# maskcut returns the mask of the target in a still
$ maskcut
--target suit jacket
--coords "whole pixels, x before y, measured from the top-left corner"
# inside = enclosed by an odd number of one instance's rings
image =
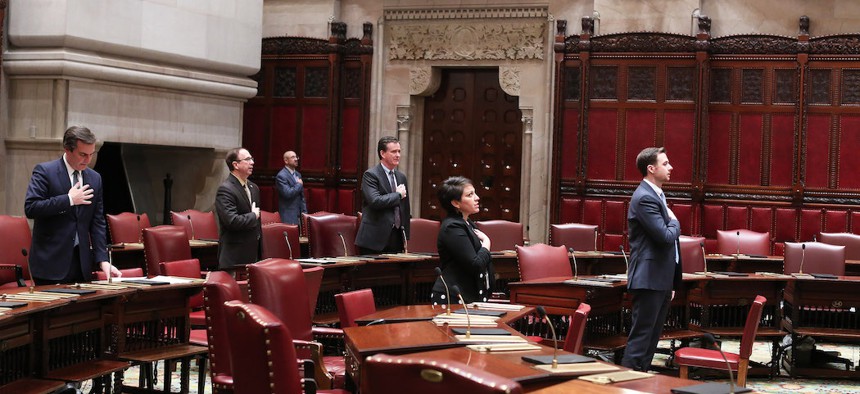
[[[633,289],[669,290],[680,288],[681,270],[680,252],[678,256],[679,262],[675,263],[676,253],[680,231],[680,224],[678,220],[670,219],[665,206],[653,188],[643,180],[633,194],[628,212],[629,241],[631,248],[631,253],[628,272],[628,288]]]
[[[406,176],[401,172],[395,170],[395,178],[398,185],[403,184],[407,189],[407,197],[401,199],[401,195],[391,188],[389,179],[383,166],[379,164],[364,172],[362,179],[363,206],[361,223],[356,238],[355,245],[365,248],[378,251],[385,248],[394,224],[394,210],[396,206],[400,211],[401,225],[408,239],[410,232],[410,213],[409,196]]]
[[[76,233],[78,237],[81,269],[85,279],[90,278],[95,263],[108,261],[105,218],[103,212],[103,193],[101,177],[96,171],[87,168],[81,172],[82,184],[90,186],[93,190],[92,204],[72,206],[68,196],[71,183],[63,158],[39,164],[34,168],[25,198],[25,213],[28,218],[33,219],[33,233],[29,257],[31,275],[42,279],[53,280],[63,280],[69,272]]]
[[[306,204],[303,192],[303,185],[297,182],[296,178],[301,178],[301,175],[297,170],[293,176],[285,166],[276,176],[276,186],[279,197],[279,214],[283,223],[294,224],[299,224],[299,214],[307,212]]]
[[[482,247],[479,239],[475,233],[473,224],[469,223],[460,216],[447,216],[441,223],[437,241],[437,245],[442,275],[449,287],[458,286],[464,299],[468,303],[478,301],[483,301],[484,297],[489,298],[489,293],[494,285],[495,274],[490,251]],[[431,291],[436,293],[445,294],[444,286],[438,278]],[[457,299],[451,290],[452,303]]]
[[[219,220],[219,268],[227,268],[242,264],[251,264],[258,261],[260,253],[261,221],[251,210],[251,204],[239,180],[231,173],[218,188],[215,202],[217,215]],[[253,201],[259,207],[260,205],[260,191],[256,184],[248,180],[247,184]]]

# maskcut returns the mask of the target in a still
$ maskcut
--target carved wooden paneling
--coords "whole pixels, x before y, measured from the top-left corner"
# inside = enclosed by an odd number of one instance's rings
[[[860,104],[860,70],[854,69],[845,69],[841,72],[843,77],[840,89],[842,93],[842,104]]]
[[[797,85],[798,76],[795,69],[778,69],[774,71],[774,82],[773,103],[778,104],[792,104],[796,103],[796,96],[798,92]]]
[[[569,67],[564,69],[564,86],[563,90],[564,94],[564,99],[570,101],[579,101],[581,97],[581,80],[580,82],[581,70],[577,67]]]
[[[297,86],[297,71],[296,67],[275,67],[274,72],[274,76],[273,87],[274,91],[273,96],[276,97],[293,98],[297,96],[296,92]]]
[[[614,100],[618,98],[617,92],[618,74],[618,67],[612,66],[596,66],[591,69],[592,75],[590,83],[592,88],[591,93],[591,99],[603,99]]]
[[[822,104],[826,105],[831,103],[831,93],[832,89],[831,74],[832,73],[830,69],[810,69],[809,74],[808,98],[810,104]]]
[[[647,100],[651,101],[656,100],[656,67],[643,67],[633,66],[628,69],[628,100]]]
[[[710,94],[710,101],[713,103],[731,103],[732,70],[725,68],[711,69]]]
[[[742,69],[742,85],[741,102],[748,104],[762,104],[764,101],[763,94],[764,70],[760,69]]]
[[[691,67],[668,67],[667,72],[666,85],[667,89],[666,96],[667,101],[685,101],[692,102],[694,98],[695,68]]]

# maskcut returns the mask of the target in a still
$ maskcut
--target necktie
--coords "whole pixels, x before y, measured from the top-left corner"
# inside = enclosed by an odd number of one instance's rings
[[[399,204],[394,207],[394,228],[401,228],[401,222]],[[391,189],[392,191],[396,191],[396,183],[394,175],[394,170],[388,172]]]
[[[249,189],[247,183],[243,185],[243,187],[249,202],[249,204],[252,202],[250,190]]]
[[[679,254],[678,250],[677,239],[674,243],[675,257],[675,263],[677,264],[679,261]],[[669,209],[665,198],[665,195],[662,193],[659,194],[660,199],[667,211]]]
[[[80,179],[80,173],[78,170],[74,170],[76,171],[73,171],[73,187],[76,187]],[[79,237],[76,229],[75,233],[74,244],[76,248],[79,244]],[[76,214],[78,211],[79,206],[74,206]]]

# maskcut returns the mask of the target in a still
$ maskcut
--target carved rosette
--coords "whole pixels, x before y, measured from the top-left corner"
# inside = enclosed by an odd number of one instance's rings
[[[518,67],[510,66],[499,66],[499,83],[504,92],[512,96],[520,96],[520,71]]]
[[[423,21],[419,24],[390,24],[390,40],[388,50],[389,60],[541,60],[544,56],[546,21],[510,22],[506,21],[492,22],[475,22],[427,23]]]

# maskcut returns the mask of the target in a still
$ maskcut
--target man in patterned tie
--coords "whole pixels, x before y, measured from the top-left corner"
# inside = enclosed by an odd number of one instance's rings
[[[396,170],[401,157],[401,149],[399,141],[395,137],[385,136],[379,140],[377,150],[380,163],[364,172],[362,179],[363,206],[361,223],[355,243],[363,254],[369,254],[399,252],[404,251],[404,242],[409,236],[410,212],[409,199],[407,193],[407,182],[405,174]]]
[[[260,254],[261,223],[260,218],[260,189],[248,179],[253,171],[254,159],[245,148],[235,148],[228,151],[225,161],[231,172],[217,190],[215,205],[219,223],[219,269],[229,269],[237,265],[251,264],[257,262]]]
[[[639,371],[647,371],[651,364],[666,318],[671,300],[674,296],[674,289],[680,289],[682,271],[677,248],[680,231],[680,222],[666,204],[662,188],[670,179],[672,169],[664,148],[649,147],[641,151],[635,160],[643,179],[633,194],[627,215],[631,253],[628,275],[628,292],[632,297],[632,323],[624,356],[621,365]]]
[[[297,170],[298,162],[299,158],[294,151],[286,151],[283,156],[285,167],[279,171],[276,177],[276,186],[279,198],[279,213],[281,218],[281,222],[289,224],[298,224],[300,215],[307,212],[306,204],[303,191],[303,181],[301,175]]]
[[[87,127],[71,126],[65,132],[63,138],[64,155],[59,159],[39,164],[34,168],[26,194],[24,207],[26,216],[33,220],[33,231],[29,257],[31,275],[36,285],[59,283],[72,283],[90,280],[93,269],[99,269],[112,276],[121,276],[120,272],[109,263],[106,239],[106,226],[103,208],[102,181],[100,175],[88,166],[95,154],[97,138]]]

